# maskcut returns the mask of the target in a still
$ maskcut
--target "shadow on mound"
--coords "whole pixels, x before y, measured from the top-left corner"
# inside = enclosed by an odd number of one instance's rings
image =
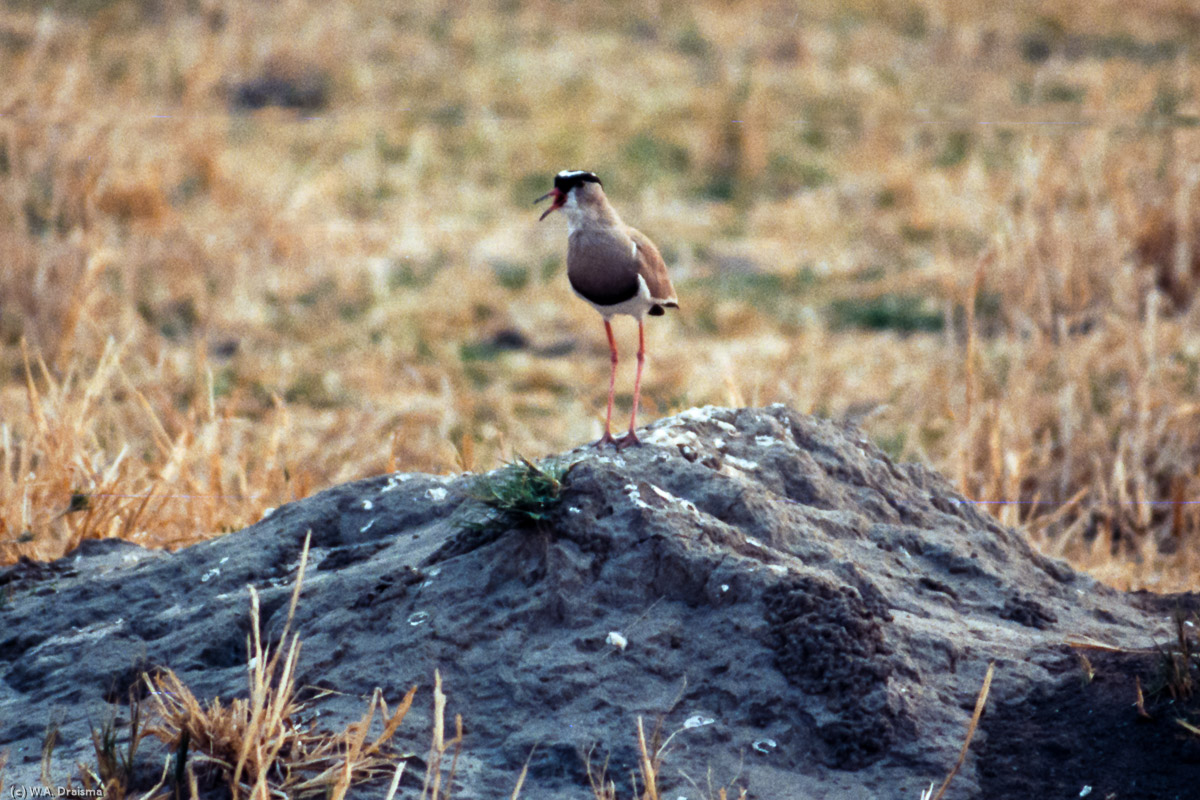
[[[1176,723],[1177,718],[1195,725],[1200,721],[1200,691],[1187,698],[1172,698],[1163,684],[1163,654],[1088,652],[1091,675],[1075,654],[1066,655],[1050,667],[1057,678],[1034,689],[1024,702],[997,707],[985,717],[981,727],[987,737],[976,753],[980,783],[985,797],[1093,797],[1126,800],[1188,800],[1200,793],[1200,737]],[[1146,717],[1135,707],[1139,684],[1143,688]]]

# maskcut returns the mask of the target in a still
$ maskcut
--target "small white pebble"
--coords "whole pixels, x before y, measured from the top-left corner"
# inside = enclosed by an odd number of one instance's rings
[[[714,723],[715,719],[699,715],[695,715],[690,717],[684,722],[683,727],[688,729],[710,725]]]
[[[774,573],[778,575],[786,575],[788,570],[785,566],[781,565],[768,565],[767,568]]]
[[[371,500],[366,499],[362,501],[361,507],[365,510],[370,510],[373,508],[373,504]]]
[[[752,537],[746,537],[745,539],[746,543],[750,545],[759,549],[766,549],[762,543],[758,540]]]
[[[225,564],[230,558],[230,556],[224,556],[226,557],[222,557],[217,564],[221,565]]]
[[[426,491],[426,496],[436,502],[441,502],[447,497],[448,492],[445,488],[439,487],[431,487]]]
[[[720,589],[722,593],[727,592],[728,592],[730,588],[728,584],[721,584]]]
[[[274,507],[267,507],[263,512],[259,520],[264,520],[271,516],[275,512],[276,508]]]
[[[1084,785],[1081,790],[1078,796],[1082,798],[1090,795],[1093,790],[1092,786],[1088,785]]]
[[[620,651],[624,651],[628,644],[628,640],[621,633],[614,631],[608,633],[605,643]]]
[[[201,583],[206,583],[211,579],[220,575],[221,573],[220,568],[213,568],[204,574],[201,578]]]
[[[581,509],[577,507],[572,506],[568,508],[568,513],[574,515],[581,513]]]

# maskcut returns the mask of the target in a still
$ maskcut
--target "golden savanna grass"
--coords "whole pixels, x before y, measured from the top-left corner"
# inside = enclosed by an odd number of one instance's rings
[[[1118,586],[1197,588],[1200,481],[1200,312],[1191,300],[1197,249],[1200,14],[1187,1],[1068,2],[566,3],[272,3],[64,0],[49,5],[9,2],[0,12],[0,560],[57,557],[83,538],[113,536],[172,548],[254,522],[264,510],[339,482],[392,469],[443,471],[494,467],[508,457],[556,452],[597,436],[608,364],[598,319],[566,286],[562,221],[539,223],[529,203],[562,167],[593,168],[624,215],[664,247],[682,301],[680,313],[650,321],[645,419],[698,404],[790,404],[804,411],[856,418],[892,456],[931,463],[987,507],[1038,544]],[[239,87],[262,76],[319,87],[327,101],[305,109],[233,110]],[[628,356],[619,383],[627,413],[632,372]],[[617,323],[623,354],[632,355],[632,326]]]

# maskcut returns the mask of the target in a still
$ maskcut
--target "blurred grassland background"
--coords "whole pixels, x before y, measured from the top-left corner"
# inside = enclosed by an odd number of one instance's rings
[[[643,420],[702,404],[789,404],[803,411],[856,420],[893,458],[931,463],[971,498],[1022,530],[1035,545],[1121,588],[1200,589],[1200,309],[1192,297],[1200,276],[1200,8],[1183,0],[698,2],[222,2],[218,0],[4,0],[0,5],[0,562],[59,556],[84,538],[119,536],[149,546],[177,547],[252,523],[267,509],[341,482],[390,470],[458,471],[557,452],[599,436],[609,363],[600,319],[568,290],[562,215],[540,224],[530,203],[563,167],[596,170],[623,216],[658,242],[673,270],[681,311],[649,322]],[[635,332],[620,320],[619,413],[629,413]]]

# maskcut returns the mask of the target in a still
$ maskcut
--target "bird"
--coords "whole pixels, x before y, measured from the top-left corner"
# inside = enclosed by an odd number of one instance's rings
[[[613,444],[618,450],[641,443],[635,431],[645,356],[644,316],[662,316],[667,308],[679,308],[678,299],[660,251],[649,238],[623,221],[604,193],[601,181],[594,173],[583,170],[564,170],[555,175],[553,188],[534,203],[553,198],[553,203],[539,216],[539,223],[556,210],[563,209],[568,223],[567,276],[574,293],[592,306],[603,318],[611,356],[611,368],[604,434],[593,446]],[[638,347],[632,411],[628,433],[619,440],[614,440],[611,429],[616,374],[619,357],[611,323],[615,315],[629,315],[638,321]]]

